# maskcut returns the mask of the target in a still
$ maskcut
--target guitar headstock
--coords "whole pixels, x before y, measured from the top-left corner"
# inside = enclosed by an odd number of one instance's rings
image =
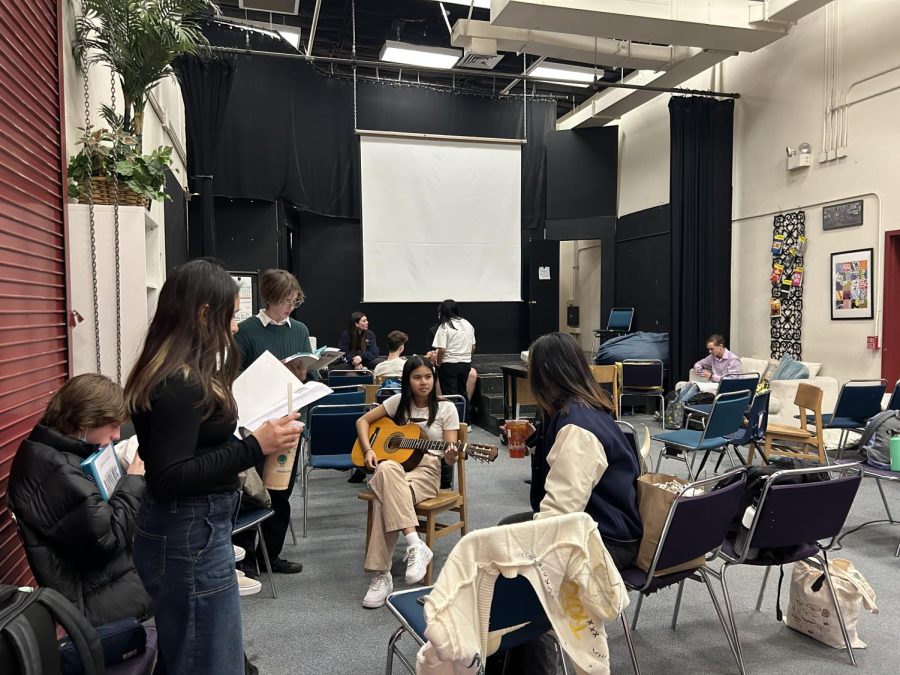
[[[483,444],[471,443],[464,444],[460,443],[457,447],[469,458],[484,462],[491,462],[495,461],[498,455],[498,447]]]

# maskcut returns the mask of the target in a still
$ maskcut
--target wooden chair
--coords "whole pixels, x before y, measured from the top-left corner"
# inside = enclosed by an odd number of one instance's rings
[[[800,415],[798,425],[794,426],[769,422],[766,430],[763,454],[766,459],[772,456],[782,456],[817,461],[822,464],[826,464],[822,414],[823,390],[807,383],[800,383],[793,403],[798,406]],[[774,442],[788,443],[792,446],[799,446],[796,451],[786,447],[777,448],[772,446]],[[814,432],[808,429],[807,420],[807,411],[814,419]],[[749,448],[748,464],[752,463],[754,447],[752,444]]]
[[[433,541],[458,531],[463,535],[468,533],[466,480],[465,463],[464,458],[460,456],[460,461],[456,461],[458,490],[440,490],[436,497],[422,501],[414,507],[419,519],[418,532],[423,533],[426,545],[433,550]],[[375,496],[371,489],[358,493],[358,499],[368,502],[366,536],[366,546],[367,548],[373,524],[373,501]],[[449,512],[458,513],[458,519],[448,523],[438,521],[437,516]],[[459,441],[466,442],[468,426],[461,422],[458,437]],[[428,567],[424,583],[429,586],[433,580],[433,560]]]
[[[375,384],[368,384],[362,385],[365,392],[365,404],[372,404],[376,403],[376,395],[380,388],[380,383],[376,382]]]
[[[611,388],[611,394],[613,402],[615,417],[618,417],[618,368],[614,365],[591,365],[590,368],[594,378],[598,384],[609,384]]]

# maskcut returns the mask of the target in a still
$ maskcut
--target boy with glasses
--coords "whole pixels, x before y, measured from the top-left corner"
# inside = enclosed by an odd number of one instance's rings
[[[246,368],[267,350],[280,359],[285,359],[297,352],[312,352],[307,325],[290,318],[291,313],[303,304],[304,294],[296,278],[286,270],[270,269],[262,272],[259,279],[259,291],[264,308],[255,316],[242,321],[235,337],[240,353],[242,370]],[[303,568],[302,563],[289,561],[280,557],[291,516],[290,498],[295,482],[298,451],[295,455],[295,465],[291,471],[288,487],[284,490],[269,490],[274,515],[262,523],[262,532],[270,558],[273,572],[288,574],[300,573]],[[298,358],[287,366],[302,381],[315,378],[315,373],[309,373]],[[244,566],[244,572],[253,571],[252,563]],[[257,554],[261,562],[261,550]]]

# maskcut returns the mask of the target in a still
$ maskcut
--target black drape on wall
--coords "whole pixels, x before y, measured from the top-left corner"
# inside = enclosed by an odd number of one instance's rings
[[[730,316],[733,101],[696,97],[672,97],[669,103],[671,143],[670,170],[671,236],[671,324],[670,345],[672,381],[685,378],[694,362],[705,353],[704,342],[709,333],[720,333],[729,338]]]
[[[193,250],[194,255],[217,256],[213,181],[220,138],[226,114],[235,72],[235,60],[228,58],[203,59],[188,55],[177,58],[174,67],[178,77],[185,105],[189,186],[200,197],[192,205],[192,221],[202,234],[200,238],[201,250]]]
[[[238,54],[238,68],[214,168],[216,196],[274,201],[282,199],[305,211],[341,218],[360,218],[359,143],[354,132],[353,82],[327,76],[303,60]],[[413,86],[359,81],[357,89],[357,128],[371,130],[508,138],[523,138],[522,101],[441,92]],[[555,104],[536,100],[528,104],[527,144],[522,149],[522,220],[524,229],[541,228],[545,222],[545,138],[555,125]],[[211,23],[203,29],[212,44],[225,47],[252,48],[267,51],[284,51],[280,42],[260,33],[252,33]]]

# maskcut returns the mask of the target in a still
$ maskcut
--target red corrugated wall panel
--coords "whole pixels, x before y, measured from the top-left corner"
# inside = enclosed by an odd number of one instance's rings
[[[6,503],[6,490],[13,457],[21,441],[39,419],[51,393],[63,383],[68,373],[68,343],[66,313],[65,224],[63,178],[63,138],[59,40],[59,0],[30,0],[26,2],[0,2],[0,583],[20,585],[34,583]]]

